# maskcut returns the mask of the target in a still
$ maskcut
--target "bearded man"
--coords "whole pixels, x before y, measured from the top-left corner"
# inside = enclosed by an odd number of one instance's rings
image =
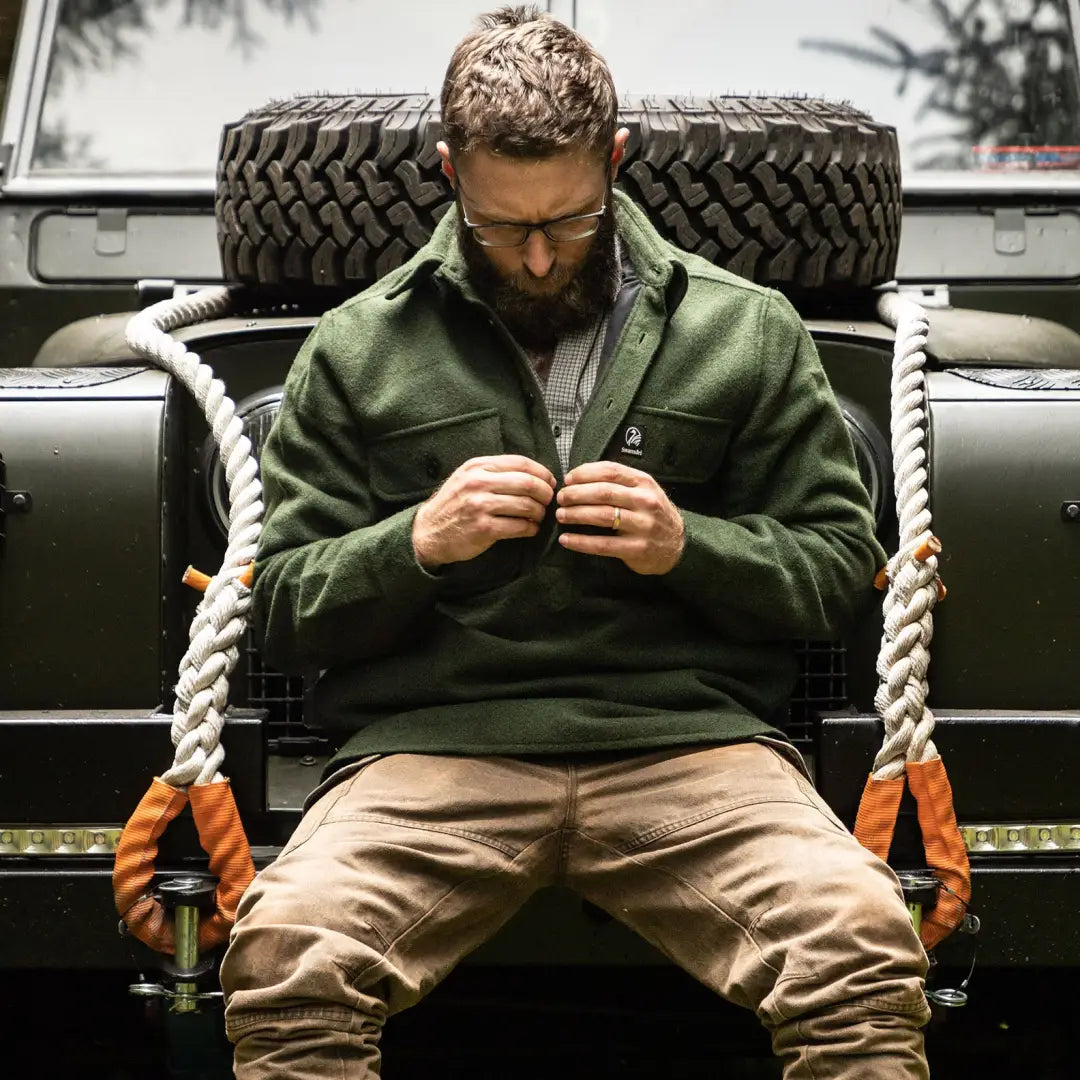
[[[267,507],[253,593],[267,660],[285,669],[321,669],[314,709],[341,747],[290,842],[247,892],[221,972],[238,1080],[378,1077],[383,1020],[418,1000],[542,886],[564,884],[624,922],[721,996],[757,1012],[791,1080],[924,1079],[925,958],[892,872],[853,839],[808,782],[799,756],[772,723],[794,684],[793,639],[833,637],[849,622],[883,559],[843,421],[806,330],[783,297],[669,246],[612,182],[627,148],[611,75],[598,53],[574,31],[530,9],[501,9],[457,46],[442,89],[443,167],[457,198],[428,243],[408,264],[322,318],[292,367],[281,411],[261,458]]]

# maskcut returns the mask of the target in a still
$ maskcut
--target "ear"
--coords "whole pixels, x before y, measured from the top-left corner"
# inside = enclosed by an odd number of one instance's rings
[[[611,167],[612,177],[616,174],[619,167],[624,158],[626,146],[630,135],[629,129],[624,127],[619,129],[616,133],[611,158]]]
[[[451,157],[449,147],[445,141],[438,141],[436,148],[442,160],[441,167],[442,171],[450,182],[452,188],[456,189],[456,182],[455,171],[451,161]]]

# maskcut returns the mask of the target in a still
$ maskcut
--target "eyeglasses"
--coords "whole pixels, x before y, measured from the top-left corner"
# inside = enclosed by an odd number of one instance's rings
[[[516,247],[525,244],[532,232],[539,230],[552,242],[564,243],[583,239],[595,234],[599,228],[601,219],[606,211],[606,202],[598,211],[559,218],[531,224],[492,223],[476,224],[469,221],[463,207],[462,212],[463,222],[480,245],[490,247]]]
[[[596,233],[607,208],[606,200],[598,211],[572,215],[530,224],[512,223],[471,223],[462,204],[461,211],[464,224],[480,245],[488,247],[517,247],[525,244],[533,232],[539,230],[553,243],[564,243],[584,239]],[[460,192],[460,180],[457,185]]]

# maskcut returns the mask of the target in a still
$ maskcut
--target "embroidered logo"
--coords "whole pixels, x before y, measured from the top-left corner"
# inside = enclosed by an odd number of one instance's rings
[[[624,428],[622,445],[620,449],[621,454],[637,457],[643,456],[645,432],[643,427],[632,425]]]

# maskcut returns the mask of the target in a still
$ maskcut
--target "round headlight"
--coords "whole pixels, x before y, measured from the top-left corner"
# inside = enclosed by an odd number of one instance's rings
[[[866,411],[859,406],[841,399],[841,409],[851,439],[860,476],[868,494],[878,530],[883,528],[891,503],[891,454],[888,443]]]
[[[283,388],[279,386],[260,391],[237,403],[236,414],[241,420],[244,433],[251,442],[252,452],[258,462],[264,444],[280,406],[283,395]],[[228,535],[229,509],[228,490],[223,463],[218,449],[211,434],[204,456],[208,466],[204,469],[207,487],[207,494],[212,515],[223,534]]]

